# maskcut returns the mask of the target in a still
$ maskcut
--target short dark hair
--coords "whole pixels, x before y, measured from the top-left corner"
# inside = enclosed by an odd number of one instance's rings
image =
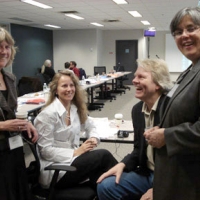
[[[64,65],[65,69],[68,69],[70,67],[70,63],[69,62],[65,62]]]
[[[77,63],[74,61],[70,61],[70,63],[72,63],[76,68]]]

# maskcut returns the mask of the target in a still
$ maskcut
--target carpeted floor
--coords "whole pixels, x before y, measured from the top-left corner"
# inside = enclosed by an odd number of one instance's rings
[[[135,105],[139,100],[134,97],[135,90],[134,86],[130,86],[131,88],[131,90],[126,90],[126,94],[122,93],[122,95],[118,94],[113,94],[116,95],[116,100],[113,100],[111,103],[109,100],[105,101],[105,104],[101,111],[95,110],[96,111],[91,111],[89,112],[91,117],[108,117],[109,120],[113,120],[116,113],[120,113],[124,115],[123,116],[124,120],[131,120],[131,112],[133,105]],[[131,144],[108,143],[102,143],[96,148],[104,148],[109,150],[115,157],[119,162],[122,158],[133,150],[133,145]]]

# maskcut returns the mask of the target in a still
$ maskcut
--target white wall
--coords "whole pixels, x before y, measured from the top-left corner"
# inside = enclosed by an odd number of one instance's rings
[[[115,57],[116,51],[116,40],[138,40],[138,57],[140,58],[144,58],[146,57],[145,52],[145,40],[143,36],[143,30],[113,30],[109,31],[105,31],[103,32],[104,44],[104,48],[103,61],[108,70],[106,71],[113,69],[113,66],[116,65],[116,55]]]
[[[115,46],[115,40],[138,40],[138,58],[147,58],[148,54],[147,50],[148,42],[147,38],[143,37],[143,30],[86,30],[64,30],[60,31],[54,31],[53,35],[54,53],[54,67],[56,71],[60,69],[64,69],[64,62],[74,60],[77,62],[77,66],[85,69],[88,75],[93,75],[93,67],[97,65],[105,65],[108,72],[114,66],[116,61],[115,54],[116,47]],[[150,45],[149,52],[150,58],[156,58],[157,54],[161,59],[165,59],[165,35],[169,32],[163,31],[157,31],[155,37],[151,37],[149,44]],[[176,80],[179,73],[174,73],[174,71],[171,75],[172,80]]]
[[[53,34],[53,42],[54,56],[53,54],[54,60],[54,67],[55,71],[62,69],[64,69],[64,63],[67,61],[73,61],[73,60],[77,62],[77,67],[81,67],[85,69],[86,69],[87,74],[93,73],[93,66],[97,64],[97,39],[96,30],[69,30],[63,31],[54,31]]]

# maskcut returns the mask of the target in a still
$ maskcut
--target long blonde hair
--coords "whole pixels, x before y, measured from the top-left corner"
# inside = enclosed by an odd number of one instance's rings
[[[56,93],[58,85],[58,82],[62,76],[69,76],[73,82],[75,87],[75,94],[73,99],[72,102],[77,108],[78,110],[78,114],[82,125],[83,124],[84,124],[87,118],[88,112],[86,102],[87,96],[85,90],[83,90],[79,84],[79,81],[73,71],[69,70],[65,70],[61,71],[58,71],[60,72],[56,73],[53,79],[49,85],[50,89],[49,99],[48,100],[44,108],[51,104],[57,96]]]
[[[45,67],[49,67],[51,64],[51,60],[45,60],[45,61],[42,67],[41,68],[41,73],[44,73],[45,69]]]

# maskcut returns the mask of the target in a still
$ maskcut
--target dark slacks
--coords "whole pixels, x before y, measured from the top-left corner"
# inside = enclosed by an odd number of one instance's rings
[[[0,150],[0,199],[3,200],[29,200],[30,196],[26,174],[25,164],[24,157],[23,146],[18,148],[10,151],[10,150],[4,152]]]
[[[82,181],[87,180],[85,179],[89,178],[91,183],[95,185],[97,180],[101,174],[102,174],[111,168],[118,163],[117,161],[109,151],[105,149],[100,149],[88,152],[87,152],[79,156],[73,161],[71,165],[76,167],[78,171],[70,172],[66,172],[64,176],[59,180],[57,184],[57,188],[65,188],[67,187],[76,185]]]

